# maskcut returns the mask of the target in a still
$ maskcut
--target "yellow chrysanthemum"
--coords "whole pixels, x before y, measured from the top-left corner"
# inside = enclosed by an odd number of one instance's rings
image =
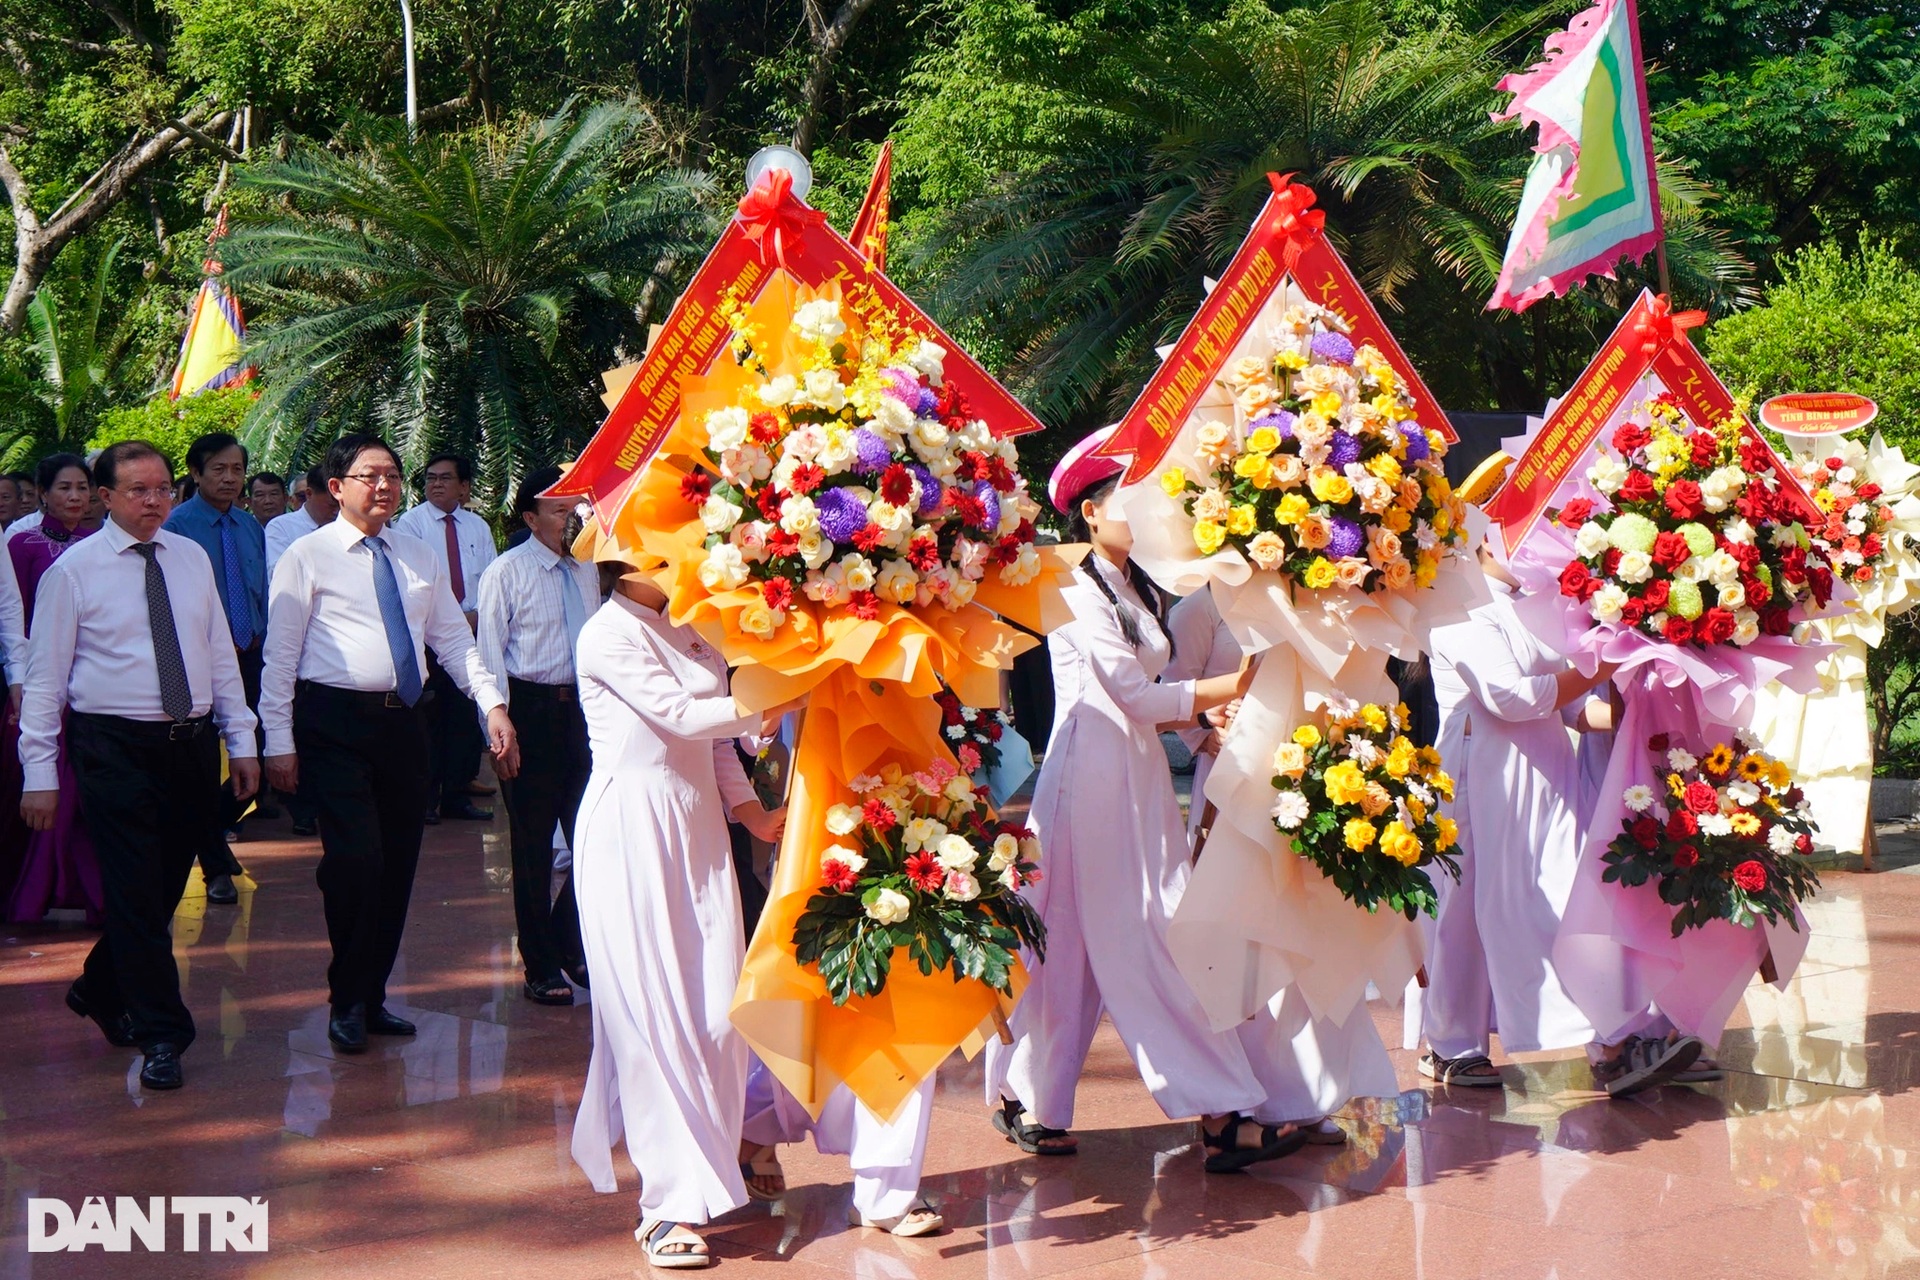
[[[1328,768],[1323,777],[1323,783],[1329,800],[1336,804],[1358,804],[1365,794],[1367,781],[1358,766],[1349,761],[1343,761]]]
[[[1404,866],[1414,866],[1424,853],[1419,839],[1399,821],[1395,820],[1387,824],[1380,836],[1381,852]]]
[[[1355,851],[1364,851],[1372,845],[1376,837],[1377,832],[1373,823],[1364,818],[1353,818],[1345,824],[1343,833],[1347,847]]]
[[[1443,474],[1430,473],[1425,477],[1424,485],[1430,498],[1437,504],[1444,504],[1453,493],[1449,482]]]
[[[1288,526],[1295,525],[1310,513],[1310,504],[1305,496],[1297,493],[1290,493],[1281,498],[1274,517],[1277,524]]]
[[[1236,537],[1245,537],[1250,536],[1257,531],[1258,525],[1257,509],[1251,505],[1243,504],[1234,507],[1229,514],[1226,527],[1229,534]]]
[[[1292,741],[1309,750],[1319,745],[1322,740],[1322,736],[1318,728],[1311,724],[1302,724],[1296,728],[1292,736]]]
[[[1182,493],[1186,484],[1186,476],[1183,468],[1174,467],[1163,473],[1160,479],[1160,483],[1163,490],[1168,496],[1177,496]]]
[[[1250,452],[1262,455],[1270,454],[1278,448],[1281,440],[1278,431],[1270,427],[1261,427],[1252,432],[1247,441],[1247,447]]]
[[[1212,520],[1199,520],[1194,527],[1194,538],[1196,546],[1202,554],[1210,555],[1220,550],[1224,543],[1226,534],[1224,526]]]
[[[1338,577],[1336,567],[1325,556],[1318,556],[1309,565],[1304,574],[1305,585],[1310,589],[1323,590],[1331,587]]]

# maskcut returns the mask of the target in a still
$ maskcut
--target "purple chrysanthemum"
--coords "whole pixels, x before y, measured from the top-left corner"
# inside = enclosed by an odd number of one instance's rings
[[[843,489],[829,489],[815,499],[821,531],[833,543],[849,543],[869,522],[866,506],[850,491]]]
[[[859,428],[854,431],[852,440],[856,457],[854,470],[863,475],[876,475],[885,470],[892,460],[892,451],[884,439],[866,428]]]
[[[1335,558],[1358,557],[1363,551],[1366,544],[1365,536],[1359,525],[1343,517],[1335,516],[1329,520],[1330,531],[1327,551],[1329,556]]]
[[[930,470],[918,462],[908,462],[907,467],[919,483],[919,499],[916,509],[917,514],[921,516],[931,516],[939,511],[944,499],[941,485]]]
[[[1355,348],[1350,339],[1343,334],[1332,331],[1318,333],[1312,338],[1310,346],[1313,354],[1328,362],[1346,365],[1352,364],[1355,354]]]
[[[1292,438],[1295,415],[1286,409],[1277,409],[1269,413],[1253,420],[1249,424],[1250,431],[1268,427],[1276,430],[1283,440]]]
[[[1359,460],[1361,448],[1358,438],[1347,432],[1337,429],[1332,432],[1328,453],[1327,464],[1336,470],[1340,470],[1350,464]]]
[[[1001,510],[999,494],[990,481],[983,480],[976,482],[973,488],[974,494],[981,504],[984,513],[981,521],[976,527],[984,532],[991,533],[997,531],[1001,518]]]
[[[1430,455],[1430,445],[1424,429],[1413,423],[1400,423],[1399,429],[1406,443],[1405,459],[1416,462],[1427,459]]]
[[[919,389],[918,399],[914,404],[917,416],[923,418],[931,418],[935,416],[939,405],[939,395],[930,387],[922,385]]]

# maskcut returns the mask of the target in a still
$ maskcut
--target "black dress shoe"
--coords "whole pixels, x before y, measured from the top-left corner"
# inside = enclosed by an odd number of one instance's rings
[[[475,781],[469,783],[465,789],[467,795],[475,797],[489,797],[496,794],[496,788]]]
[[[344,1010],[338,1009],[333,1010],[328,1025],[327,1035],[330,1042],[338,1049],[346,1053],[360,1053],[368,1049],[367,1020],[364,1005],[356,1004]]]
[[[268,801],[256,803],[253,815],[265,821],[271,821],[279,819],[282,815],[282,811],[279,805]]]
[[[295,820],[291,825],[291,834],[296,837],[309,838],[318,835],[318,826],[317,821],[303,821]]]
[[[82,979],[76,979],[70,987],[65,998],[67,1006],[77,1015],[93,1020],[109,1043],[116,1047],[132,1047],[136,1043],[129,1015],[124,1010],[115,1016],[107,1016],[88,1001],[84,991]]]
[[[231,875],[221,874],[213,877],[206,883],[206,895],[208,903],[220,905],[233,905],[238,903],[239,896]]]
[[[464,800],[452,806],[442,804],[440,817],[463,820],[480,821],[491,821],[495,815],[493,810],[479,808],[470,801]]]
[[[140,1076],[143,1087],[154,1090],[170,1090],[182,1088],[184,1080],[180,1059],[180,1050],[172,1044],[160,1043],[147,1048]]]
[[[428,826],[436,826],[440,824],[441,820],[441,815],[438,810],[430,809],[424,815],[423,822]]]
[[[414,1023],[391,1013],[382,1007],[368,1013],[364,1020],[366,1032],[373,1035],[392,1036],[414,1036],[417,1030]]]

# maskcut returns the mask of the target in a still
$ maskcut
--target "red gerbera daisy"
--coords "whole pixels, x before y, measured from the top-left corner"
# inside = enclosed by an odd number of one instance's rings
[[[931,852],[922,851],[907,858],[904,869],[909,882],[916,888],[929,893],[938,892],[944,884],[945,872]]]
[[[877,832],[883,833],[890,830],[898,824],[898,818],[893,809],[881,800],[876,798],[867,800],[862,808],[862,820]]]

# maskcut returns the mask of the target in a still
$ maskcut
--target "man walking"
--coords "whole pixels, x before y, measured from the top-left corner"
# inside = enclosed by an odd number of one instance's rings
[[[560,468],[548,467],[523,478],[514,505],[515,516],[531,536],[499,556],[483,573],[479,583],[478,644],[488,670],[503,676],[522,755],[519,775],[501,785],[510,823],[515,912],[526,998],[542,1004],[572,1004],[570,983],[585,987],[587,980],[571,876],[556,900],[552,893],[554,829],[557,821],[572,846],[574,819],[592,767],[586,725],[579,705],[573,654],[579,631],[600,603],[597,568],[573,559],[566,540],[574,500],[539,496],[562,478]]]
[[[389,527],[405,483],[397,454],[375,435],[350,435],[333,442],[326,461],[327,488],[339,504],[339,518],[289,547],[273,575],[262,701],[269,777],[284,792],[302,789],[319,813],[323,853],[318,871],[331,947],[329,1040],[344,1053],[364,1052],[370,1035],[411,1036],[414,1026],[386,1010],[387,983],[400,945],[422,838],[427,756],[422,710],[426,645],[434,646],[454,683],[484,707],[497,771],[510,778],[518,764],[514,731],[495,681],[483,664],[446,579],[426,545]]]
[[[64,710],[70,759],[102,874],[106,928],[66,996],[69,1007],[96,1022],[112,1044],[140,1046],[145,1057],[140,1079],[149,1089],[176,1089],[183,1083],[180,1056],[194,1039],[194,1021],[183,1000],[168,927],[195,856],[220,833],[219,744],[225,738],[234,795],[244,801],[259,785],[254,716],[248,707],[231,634],[210,561],[194,541],[161,528],[170,508],[172,479],[168,462],[148,443],[127,440],[102,450],[92,472],[109,516],[100,533],[72,548],[48,569],[37,592],[19,747],[25,776],[21,815],[35,830],[51,827],[58,803],[57,753]]]
[[[301,476],[299,483],[306,486],[304,500],[272,522],[265,531],[267,575],[270,584],[279,559],[294,542],[330,522],[337,516],[338,504],[327,489],[324,465],[316,465]]]

